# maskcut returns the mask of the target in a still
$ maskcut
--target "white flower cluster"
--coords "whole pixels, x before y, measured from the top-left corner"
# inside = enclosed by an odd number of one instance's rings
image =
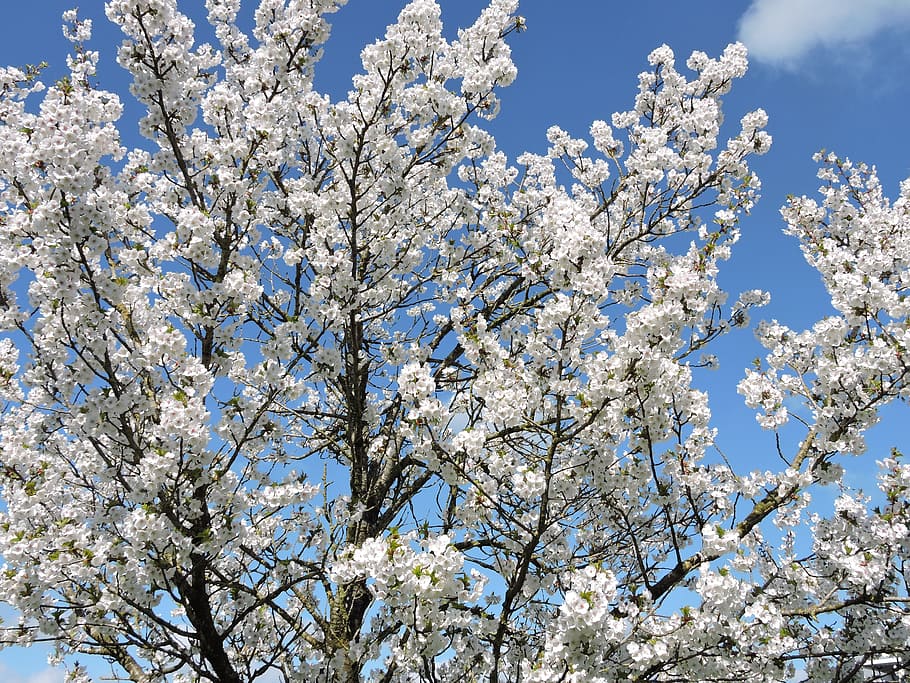
[[[498,90],[517,76],[506,36],[525,27],[514,0],[492,0],[474,23],[447,39],[437,1],[414,0],[361,56],[362,70],[340,102],[317,90],[313,79],[339,0],[260,0],[248,31],[240,0],[205,1],[215,45],[197,44],[197,30],[175,0],[108,0],[105,11],[126,35],[118,54],[144,113],[145,148],[125,150],[117,129],[121,100],[95,85],[98,55],[86,49],[92,23],[67,11],[65,34],[74,44],[69,76],[46,88],[39,69],[0,69],[0,496],[0,600],[18,609],[19,623],[0,629],[0,646],[54,640],[58,662],[87,652],[105,656],[130,680],[308,680],[467,681],[789,680],[797,662],[813,680],[828,680],[873,653],[898,653],[910,637],[906,569],[910,472],[898,453],[882,462],[878,500],[847,496],[841,454],[861,455],[864,435],[886,402],[907,397],[910,180],[891,204],[871,168],[821,156],[822,201],[793,197],[782,214],[830,293],[835,313],[801,332],[772,321],[755,328],[767,351],[738,386],[788,463],[778,471],[744,474],[715,454],[716,430],[698,374],[716,363],[713,341],[748,322],[769,295],[751,289],[730,304],[717,279],[760,188],[749,158],[770,148],[762,109],[744,115],[732,140],[721,142],[722,97],[747,68],[745,47],[732,44],[716,59],[696,51],[681,70],[666,45],[652,52],[630,109],[591,123],[588,140],[551,126],[546,153],[506,158],[484,126],[499,110]],[[818,487],[845,487],[828,515],[809,503]]]
[[[466,639],[474,619],[468,607],[481,601],[486,582],[477,570],[466,571],[464,565],[465,558],[452,544],[446,534],[420,540],[415,533],[400,535],[393,531],[388,537],[369,539],[332,566],[331,577],[342,585],[367,578],[370,592],[382,606],[385,617],[400,621],[412,633],[410,638],[391,637],[380,646],[391,651],[387,658],[387,666],[402,666],[409,670],[417,670],[424,659],[444,655],[449,648],[461,649],[452,640],[452,633],[460,633],[456,640]]]

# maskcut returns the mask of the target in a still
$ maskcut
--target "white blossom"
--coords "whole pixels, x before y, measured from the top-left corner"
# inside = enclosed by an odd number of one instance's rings
[[[320,92],[313,81],[339,0],[260,0],[250,17],[239,0],[206,0],[207,27],[196,27],[176,0],[108,0],[104,11],[125,35],[117,54],[142,108],[142,144],[126,149],[120,96],[103,90],[89,20],[67,11],[64,33],[73,44],[68,77],[46,86],[39,70],[0,69],[0,492],[0,600],[16,609],[16,622],[0,626],[0,646],[49,641],[72,682],[88,681],[76,660],[101,655],[121,678],[139,681],[467,681],[792,680],[797,666],[813,681],[873,656],[903,653],[910,638],[907,589],[910,470],[899,453],[879,459],[879,492],[865,499],[849,488],[849,456],[865,458],[865,434],[888,402],[907,399],[910,180],[889,202],[872,167],[820,154],[821,198],[791,197],[782,218],[830,293],[832,313],[801,331],[772,320],[753,327],[766,351],[737,386],[784,465],[752,473],[740,453],[722,454],[702,376],[724,356],[714,341],[745,326],[770,296],[757,289],[730,297],[718,281],[762,186],[748,164],[771,146],[763,109],[745,113],[724,142],[722,98],[747,69],[746,48],[734,43],[716,59],[698,51],[682,64],[667,45],[652,51],[628,109],[592,122],[588,138],[551,126],[545,152],[511,158],[499,149],[485,122],[499,114],[499,91],[516,77],[508,36],[526,27],[513,0],[492,0],[471,26],[444,31],[438,2],[414,0],[361,56],[362,68],[341,100]]]

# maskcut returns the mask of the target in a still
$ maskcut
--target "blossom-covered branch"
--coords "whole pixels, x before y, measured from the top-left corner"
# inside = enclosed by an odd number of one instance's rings
[[[747,372],[738,388],[764,428],[782,433],[783,472],[748,473],[714,456],[716,431],[698,373],[715,364],[712,345],[769,300],[759,289],[730,300],[716,279],[761,188],[749,159],[771,147],[763,110],[746,113],[723,141],[721,99],[748,68],[745,47],[734,43],[715,59],[696,51],[682,68],[666,45],[652,52],[630,109],[593,124],[584,140],[552,126],[544,153],[507,158],[485,126],[500,111],[498,91],[517,76],[506,37],[526,27],[514,0],[495,0],[451,41],[444,36],[437,2],[412,0],[381,39],[366,47],[347,98],[336,102],[313,86],[338,0],[260,0],[249,33],[238,25],[239,0],[206,0],[214,46],[196,44],[195,27],[174,0],[109,0],[106,14],[125,34],[117,55],[143,108],[143,143],[129,149],[120,134],[121,99],[97,86],[90,23],[68,11],[66,34],[74,44],[68,76],[46,87],[39,69],[0,69],[0,383],[4,410],[0,427],[0,599],[16,608],[20,623],[0,629],[0,645],[51,642],[64,665],[79,653],[103,657],[132,681],[469,681],[788,680],[798,665],[811,680],[844,680],[870,657],[903,652],[908,635],[908,467],[897,452],[879,462],[883,506],[843,493],[828,516],[806,511],[812,488],[842,483],[844,456],[863,454],[863,435],[886,402],[906,398],[908,193],[890,205],[871,169],[824,156],[822,204],[794,197],[782,214],[827,286],[837,313],[800,332],[771,321],[756,327],[768,355]],[[84,668],[71,666],[70,681],[88,681]]]

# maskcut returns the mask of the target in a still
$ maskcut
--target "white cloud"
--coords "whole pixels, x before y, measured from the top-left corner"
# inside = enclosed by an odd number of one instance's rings
[[[910,28],[910,0],[753,0],[740,21],[738,38],[748,46],[751,57],[757,60],[782,66],[792,66],[813,49],[819,47],[838,49],[867,41],[886,28],[904,25]]]
[[[26,683],[62,683],[65,675],[61,669],[52,668],[48,668],[32,674],[26,679]]]
[[[63,670],[51,667],[28,674],[18,674],[13,670],[0,662],[0,679],[6,683],[63,683],[65,674]]]

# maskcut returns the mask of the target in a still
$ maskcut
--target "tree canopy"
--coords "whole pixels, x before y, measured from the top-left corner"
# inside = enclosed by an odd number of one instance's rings
[[[728,140],[721,140],[722,98],[748,67],[745,47],[733,43],[716,58],[697,51],[680,67],[666,45],[651,53],[630,109],[592,123],[586,140],[550,127],[547,152],[508,159],[484,126],[500,112],[497,92],[517,75],[506,38],[525,27],[514,0],[492,0],[473,25],[446,40],[435,1],[414,0],[362,56],[363,69],[340,102],[314,89],[313,78],[338,0],[260,0],[251,32],[236,25],[241,0],[206,0],[215,45],[197,44],[194,25],[173,0],[108,0],[106,14],[125,34],[117,59],[132,75],[131,95],[144,105],[143,143],[127,148],[121,136],[121,98],[97,86],[89,22],[68,11],[69,76],[45,85],[40,68],[0,68],[0,500],[0,599],[16,608],[20,623],[0,626],[0,646],[52,641],[72,683],[90,680],[70,655],[104,657],[122,679],[138,682],[368,681],[433,682],[786,681],[798,670],[811,681],[850,681],[871,661],[908,654],[909,467],[898,452],[866,455],[863,436],[885,404],[908,397],[910,180],[890,203],[872,168],[820,153],[821,201],[795,196],[782,211],[788,232],[823,279],[835,312],[803,331],[772,322],[753,326],[768,355],[746,370],[738,389],[765,429],[779,433],[780,471],[750,472],[715,449],[717,430],[698,376],[712,365],[714,340],[741,327],[769,297],[757,289],[729,296],[716,281],[761,186],[748,161],[771,146],[763,110],[747,113]],[[845,466],[877,460],[882,502],[859,497],[843,481]],[[840,489],[831,510],[809,505],[814,489]]]

